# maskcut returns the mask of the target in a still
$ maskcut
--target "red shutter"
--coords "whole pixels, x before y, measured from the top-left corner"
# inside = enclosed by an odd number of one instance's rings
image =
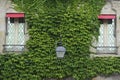
[[[115,14],[102,14],[98,16],[98,19],[115,19],[116,18]]]
[[[6,13],[6,17],[18,18],[25,17],[24,13]]]

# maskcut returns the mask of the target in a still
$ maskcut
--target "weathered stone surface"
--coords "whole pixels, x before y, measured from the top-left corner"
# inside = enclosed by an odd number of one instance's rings
[[[9,6],[8,6],[10,1],[8,0],[0,0],[0,7],[1,5],[0,9],[0,13],[1,11],[0,16],[0,53],[2,53],[3,49],[3,45],[5,41],[5,31],[6,27],[5,20],[5,15],[7,10]]]
[[[120,74],[116,74],[118,75],[112,75],[107,77],[103,76],[98,76],[92,79],[93,80],[120,80]]]

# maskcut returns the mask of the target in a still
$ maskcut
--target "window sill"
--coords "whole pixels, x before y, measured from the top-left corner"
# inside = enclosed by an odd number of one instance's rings
[[[114,54],[90,54],[90,58],[99,57],[120,57],[120,55]]]

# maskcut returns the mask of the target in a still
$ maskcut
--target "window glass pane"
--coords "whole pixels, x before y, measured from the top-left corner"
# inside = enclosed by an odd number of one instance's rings
[[[23,18],[19,18],[19,23],[25,23],[25,19]]]
[[[107,22],[108,20],[108,24],[112,24],[112,19],[108,19]]]
[[[14,23],[14,18],[10,18],[10,23]]]

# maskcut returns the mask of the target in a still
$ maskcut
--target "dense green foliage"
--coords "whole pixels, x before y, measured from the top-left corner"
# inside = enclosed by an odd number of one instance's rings
[[[28,24],[29,28],[29,35],[30,37],[26,45],[29,51],[29,52],[23,54],[17,55],[13,54],[1,55],[0,58],[0,79],[3,80],[41,80],[45,78],[54,78],[58,79],[71,76],[75,78],[75,80],[83,80],[87,79],[89,80],[93,77],[97,75],[106,74],[106,75],[114,73],[119,73],[119,65],[116,65],[120,63],[120,62],[119,58],[98,58],[90,59],[89,56],[90,52],[89,51],[89,47],[91,46],[92,36],[96,36],[98,35],[99,23],[97,17],[104,4],[104,0],[52,0],[12,0],[14,1],[16,10],[22,11],[26,13],[26,20]],[[60,35],[62,36],[62,40],[63,44],[67,50],[65,57],[61,60],[62,59],[57,59],[55,53],[55,48],[60,39]]]

